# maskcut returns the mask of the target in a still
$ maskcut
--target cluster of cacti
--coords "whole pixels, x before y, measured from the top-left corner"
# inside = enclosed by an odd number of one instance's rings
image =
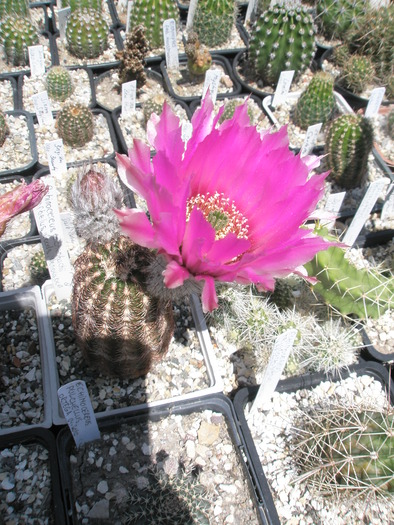
[[[62,0],[62,6],[63,8],[67,7],[71,7],[71,11],[75,11],[76,9],[87,8],[95,9],[96,11],[101,12],[102,10],[102,0]]]
[[[305,130],[310,126],[319,123],[325,124],[333,115],[336,107],[336,103],[334,93],[334,77],[329,73],[322,71],[314,75],[305,91],[300,96],[294,109],[293,120],[296,125]]]
[[[349,57],[344,63],[341,68],[341,72],[339,78],[339,83],[349,90],[356,94],[361,93],[365,87],[373,81],[375,74],[375,72],[373,64],[369,57],[355,54]]]
[[[303,415],[297,427],[297,438],[294,444],[294,456],[302,478],[323,494],[341,494],[347,498],[350,494],[358,494],[368,501],[368,495],[389,496],[394,492],[394,413],[359,409],[347,406],[334,406],[324,409],[318,407]]]
[[[116,57],[120,62],[118,70],[119,84],[136,80],[137,84],[137,89],[141,88],[146,83],[145,62],[146,56],[149,50],[143,26],[139,25],[134,28],[131,32],[127,33],[126,37],[124,41],[124,46],[122,50],[116,52]]]
[[[83,8],[74,10],[69,16],[66,28],[66,36],[67,46],[70,53],[78,58],[85,59],[98,58],[108,47],[108,36],[109,28],[101,13],[91,8]]]
[[[389,137],[393,140],[394,138],[394,109],[392,109],[388,115],[387,118],[387,129]]]
[[[211,67],[212,61],[212,57],[207,46],[201,43],[200,39],[195,31],[190,31],[188,35],[187,43],[185,45],[185,52],[187,56],[187,65],[190,76],[203,80],[206,72]]]
[[[152,1],[142,0],[135,0],[131,11],[130,20],[130,30],[134,29],[137,25],[142,25],[145,30],[145,35],[148,43],[151,49],[159,48],[164,46],[163,31],[163,22],[168,19],[174,19],[177,24],[179,20],[179,12],[176,0],[156,0]]]
[[[43,249],[38,250],[32,257],[30,271],[34,284],[39,285],[37,286],[42,286],[46,280],[50,279],[49,269],[48,271],[47,264],[45,254]]]
[[[193,31],[196,32],[201,43],[211,48],[217,47],[223,45],[230,38],[232,29],[234,27],[237,10],[237,2],[234,0],[199,0],[193,19]]]
[[[53,66],[48,70],[46,77],[46,89],[49,97],[62,102],[69,98],[73,92],[74,88],[71,75],[69,71],[65,67],[61,66]]]
[[[325,161],[328,167],[331,171],[330,177],[334,180],[342,187],[346,189],[354,188],[360,186],[366,176],[368,168],[368,158],[373,146],[373,127],[370,120],[360,115],[350,114],[344,114],[332,121],[326,133],[325,154]]]
[[[0,22],[0,43],[3,47],[7,62],[15,66],[23,66],[29,64],[28,49],[29,46],[37,45],[39,41],[37,30],[29,19],[16,16],[8,16]]]
[[[268,84],[275,85],[279,78],[281,72],[285,70],[295,70],[295,78],[310,65],[315,52],[315,31],[312,17],[303,6],[289,7],[285,5],[276,5],[267,9],[255,22],[251,30],[251,35],[249,47],[249,57],[251,69],[254,69],[257,76]]]
[[[26,18],[29,17],[29,4],[28,0],[0,0],[0,21],[7,16],[18,16]]]
[[[67,103],[58,113],[56,119],[56,126],[59,137],[62,138],[65,143],[71,146],[80,147],[84,145],[92,139],[94,132],[94,118],[91,110],[86,106],[80,103]]]
[[[343,38],[347,31],[352,27],[357,24],[360,17],[365,11],[366,3],[364,0],[325,0],[316,2],[316,10],[317,16],[316,20],[321,30],[327,37],[332,39]]]
[[[6,138],[9,133],[9,129],[6,118],[5,114],[0,109],[0,148],[4,143]]]

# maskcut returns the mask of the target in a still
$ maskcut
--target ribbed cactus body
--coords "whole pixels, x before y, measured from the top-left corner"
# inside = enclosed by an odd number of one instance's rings
[[[211,67],[212,61],[212,57],[208,49],[208,47],[202,44],[196,32],[193,31],[188,34],[188,38],[187,42],[185,46],[185,52],[187,56],[188,61],[187,63],[189,72],[192,76],[203,79],[207,70]]]
[[[372,149],[373,143],[373,127],[370,121],[363,116],[351,114],[346,114],[339,117],[332,122],[327,132],[326,138],[325,149],[327,166],[331,171],[331,177],[342,187],[346,189],[354,188],[361,185],[368,169],[368,157]]]
[[[234,26],[237,9],[237,4],[235,0],[199,0],[194,16],[193,23],[193,29],[197,34],[201,43],[211,48],[221,46],[230,38],[232,29]]]
[[[393,140],[394,138],[394,109],[392,109],[388,115],[387,118],[387,129],[389,137]]]
[[[323,72],[317,72],[314,76],[306,89],[301,95],[296,104],[293,117],[295,124],[305,130],[311,125],[319,123],[325,124],[332,116],[335,110],[336,104],[334,94],[334,78],[329,73]]]
[[[249,49],[249,59],[258,77],[268,84],[276,85],[282,70],[295,70],[295,77],[305,70],[310,65],[315,52],[315,34],[313,20],[310,14],[301,6],[290,8],[281,5],[268,8],[255,22],[252,28]]]
[[[73,11],[82,8],[91,8],[99,12],[103,11],[102,10],[102,0],[62,0],[62,7],[70,7],[72,12]]]
[[[171,302],[152,297],[146,293],[144,270],[156,255],[145,248],[133,244],[130,240],[121,237],[107,244],[89,245],[75,263],[72,318],[77,343],[88,363],[104,374],[124,378],[140,377],[148,372],[155,361],[163,357],[167,351],[172,336],[174,324]]]
[[[9,128],[7,123],[5,114],[0,110],[0,148],[4,143],[6,138],[9,133]]]
[[[48,72],[46,78],[46,86],[49,97],[55,100],[61,101],[65,101],[72,93],[74,88],[71,76],[69,71],[65,68],[61,66],[53,66]]]
[[[8,15],[14,15],[24,17],[29,17],[29,4],[28,0],[0,0],[0,20],[1,20]]]
[[[163,33],[163,22],[168,19],[174,19],[177,24],[179,20],[179,11],[175,0],[135,0],[132,7],[130,19],[130,30],[141,24],[145,29],[145,34],[150,48],[158,48],[164,46]]]
[[[343,38],[347,30],[357,23],[360,16],[365,11],[366,3],[364,0],[324,0],[322,1],[316,2],[317,22],[321,28],[322,32],[329,38]]]
[[[165,102],[173,108],[173,103],[170,97],[163,93],[157,93],[144,101],[142,104],[142,108],[144,119],[145,124],[148,122],[152,115],[154,113],[159,116],[161,115],[163,108]]]
[[[89,8],[81,8],[72,12],[68,20],[66,28],[66,36],[67,46],[70,53],[78,58],[85,59],[98,58],[108,47],[108,33],[109,29],[107,24],[100,13],[93,9]]]
[[[366,493],[382,495],[388,495],[394,493],[394,412],[389,413],[368,411],[359,411],[350,407],[338,407],[324,410],[320,409],[308,414],[303,423],[302,433],[299,430],[296,451],[297,463],[303,475],[324,493],[336,493],[345,490],[350,492],[359,491],[365,499]]]
[[[339,81],[345,88],[356,94],[361,93],[365,87],[373,81],[375,73],[374,67],[369,57],[360,55],[352,55],[342,66]]]
[[[94,120],[93,115],[90,109],[82,104],[78,103],[71,103],[64,106],[57,115],[56,120],[56,125],[58,134],[66,144],[76,147],[80,147],[84,145],[92,139],[94,131]]]
[[[0,22],[0,42],[4,49],[7,62],[15,66],[23,66],[29,64],[28,51],[29,46],[37,45],[39,41],[37,31],[29,19],[13,16],[8,16]]]

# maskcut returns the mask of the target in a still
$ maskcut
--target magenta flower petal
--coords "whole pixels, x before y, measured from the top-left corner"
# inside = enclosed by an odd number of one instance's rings
[[[150,248],[157,248],[157,242],[155,238],[155,231],[144,212],[136,209],[128,209],[126,210],[114,210],[118,217],[122,228],[125,234],[129,236],[132,241],[145,247]]]
[[[188,270],[184,267],[180,265],[174,261],[169,262],[167,266],[163,273],[165,286],[169,288],[174,288],[178,287],[182,285],[184,281],[190,277]]]
[[[204,279],[204,284],[202,294],[202,305],[204,313],[210,312],[218,307],[218,301],[215,286],[215,281],[213,277],[205,276]],[[198,281],[203,279],[197,276],[196,279]]]

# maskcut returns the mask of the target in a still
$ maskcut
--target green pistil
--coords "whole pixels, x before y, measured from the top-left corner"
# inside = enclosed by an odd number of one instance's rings
[[[217,233],[226,227],[229,221],[229,219],[228,215],[223,212],[219,210],[215,210],[208,213],[208,217],[207,218],[208,222],[212,225]]]

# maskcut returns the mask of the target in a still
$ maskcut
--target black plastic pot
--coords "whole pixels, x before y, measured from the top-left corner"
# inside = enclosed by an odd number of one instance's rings
[[[236,421],[233,407],[230,401],[222,393],[185,402],[173,403],[148,410],[141,410],[129,415],[125,414],[121,417],[109,418],[99,422],[100,432],[110,432],[117,429],[122,425],[129,425],[132,433],[132,425],[143,425],[150,421],[156,422],[163,418],[198,413],[207,410],[220,413],[224,417],[231,440],[249,487],[250,496],[253,501],[259,522],[265,525],[280,525],[269,489],[262,471],[256,472],[254,468],[239,427]],[[72,524],[78,524],[75,508],[76,494],[71,480],[69,458],[75,448],[71,434],[67,427],[58,433],[57,445],[64,499],[66,503],[66,510]],[[132,480],[131,473],[127,473],[128,482],[132,488]],[[105,479],[105,471],[103,471],[103,479]],[[204,471],[204,467],[201,467],[200,471]],[[93,464],[92,468],[97,470]]]

